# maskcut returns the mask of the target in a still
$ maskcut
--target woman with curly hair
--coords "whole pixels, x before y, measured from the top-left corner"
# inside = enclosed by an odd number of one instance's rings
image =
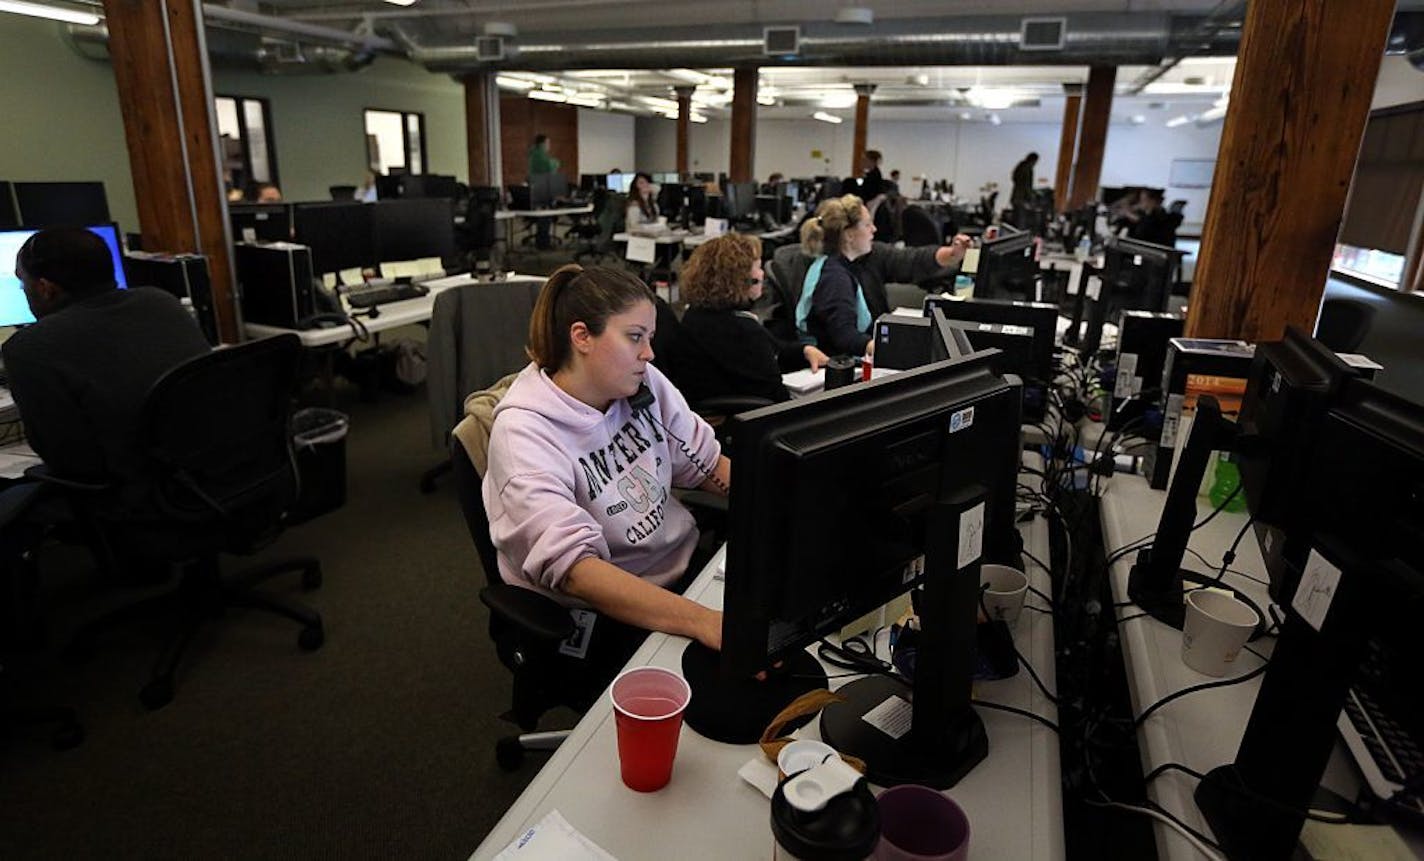
[[[726,234],[699,245],[682,269],[679,281],[681,292],[688,303],[672,353],[664,357],[670,377],[693,405],[710,397],[737,395],[760,397],[776,402],[789,398],[780,374],[809,365],[814,370],[824,365],[828,358],[817,346],[776,340],[749,309],[764,291],[760,240],[740,234]]]

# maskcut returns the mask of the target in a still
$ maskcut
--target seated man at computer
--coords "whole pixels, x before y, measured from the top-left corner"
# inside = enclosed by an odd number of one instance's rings
[[[574,615],[588,630],[580,639],[585,654],[568,655],[579,667],[566,667],[572,682],[606,684],[650,630],[688,636],[715,650],[721,643],[721,615],[678,594],[700,572],[699,533],[692,516],[672,492],[674,486],[727,493],[731,468],[708,424],[690,410],[680,392],[650,363],[656,316],[653,291],[626,271],[612,267],[583,268],[570,264],[556,271],[543,286],[530,319],[529,354],[532,358],[495,410],[482,493],[503,581],[544,594],[568,608],[598,612]]]
[[[1139,196],[1137,207],[1124,215],[1124,220],[1128,222],[1128,236],[1132,238],[1170,247],[1175,247],[1177,229],[1184,218],[1179,212],[1170,212],[1163,208],[1164,192],[1160,189],[1143,189]]]
[[[150,505],[149,488],[143,481],[143,441],[139,438],[143,401],[154,383],[173,367],[209,351],[209,345],[189,312],[171,294],[149,287],[121,290],[117,287],[111,252],[101,237],[81,227],[43,230],[28,238],[16,256],[16,273],[37,322],[21,329],[2,345],[6,373],[31,446],[54,474],[77,479],[103,480],[114,484],[116,491],[97,502],[102,509],[130,517],[143,515]]]

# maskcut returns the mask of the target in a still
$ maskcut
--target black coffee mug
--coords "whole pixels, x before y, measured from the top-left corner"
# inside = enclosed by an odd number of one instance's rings
[[[849,384],[854,381],[857,367],[857,360],[851,356],[840,355],[830,358],[825,368],[825,389],[830,390]]]

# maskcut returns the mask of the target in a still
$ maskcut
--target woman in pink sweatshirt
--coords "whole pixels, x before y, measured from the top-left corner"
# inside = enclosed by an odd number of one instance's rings
[[[601,636],[598,627],[661,631],[693,638],[712,649],[721,648],[721,615],[675,592],[699,572],[687,570],[699,535],[690,512],[670,493],[673,486],[727,493],[731,468],[711,430],[651,362],[656,315],[653,294],[645,284],[619,268],[566,266],[553,273],[542,289],[531,317],[528,353],[532,359],[496,409],[482,491],[503,581],[543,593],[571,608],[590,608],[598,612],[593,630],[576,639],[583,648],[618,638],[617,652],[630,651],[636,638]],[[574,614],[582,626],[593,614]]]

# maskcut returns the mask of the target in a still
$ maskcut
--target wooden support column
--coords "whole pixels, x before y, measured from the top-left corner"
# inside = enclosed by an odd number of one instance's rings
[[[1188,337],[1237,338],[1251,341],[1279,339],[1288,323],[1310,331],[1316,318],[1367,118],[1375,80],[1394,11],[1394,0],[1362,0],[1348,5],[1329,0],[1253,0],[1247,6],[1229,109],[1225,119],[1185,332]]]
[[[864,155],[867,148],[868,128],[868,114],[871,98],[876,88],[875,84],[856,84],[855,89],[857,100],[855,110],[855,125],[853,134],[852,163],[847,176],[858,177],[864,172]]]
[[[1112,103],[1116,66],[1093,66],[1090,71],[1078,140],[1076,162],[1074,166],[1072,186],[1065,209],[1074,209],[1096,199],[1098,190]]]
[[[1078,137],[1080,108],[1082,100],[1082,86],[1078,84],[1064,84],[1065,103],[1054,189],[1054,200],[1059,213],[1069,210],[1068,200],[1070,192],[1071,175]]]
[[[678,111],[676,135],[676,170],[682,178],[690,172],[689,161],[689,150],[691,97],[695,89],[694,85],[674,86],[674,91],[678,106]]]
[[[501,173],[500,97],[493,72],[476,72],[461,76],[460,80],[464,88],[466,140],[468,167],[468,184],[473,187],[499,186]]]
[[[104,0],[109,50],[121,107],[144,249],[167,252],[200,253],[207,256],[219,337],[232,344],[240,340],[223,186],[219,166],[213,104],[199,3],[194,0]]]
[[[732,107],[729,180],[733,182],[750,182],[754,180],[754,158],[757,104],[758,68],[754,66],[745,66],[734,69],[734,89]]]

